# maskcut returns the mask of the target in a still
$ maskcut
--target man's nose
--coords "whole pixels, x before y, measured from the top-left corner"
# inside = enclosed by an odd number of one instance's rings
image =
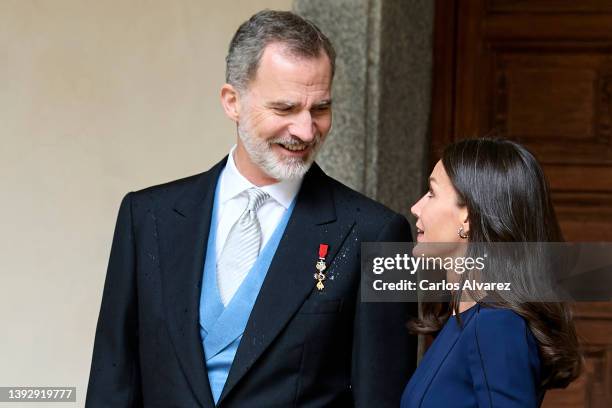
[[[309,143],[313,141],[317,132],[315,124],[311,115],[309,111],[302,111],[296,118],[294,122],[289,130],[292,135],[298,138],[304,142]]]

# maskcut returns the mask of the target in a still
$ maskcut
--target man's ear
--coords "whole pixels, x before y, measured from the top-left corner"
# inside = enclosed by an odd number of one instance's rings
[[[225,83],[221,89],[221,103],[223,107],[225,113],[232,121],[238,122],[239,117],[240,113],[240,94],[232,85]]]

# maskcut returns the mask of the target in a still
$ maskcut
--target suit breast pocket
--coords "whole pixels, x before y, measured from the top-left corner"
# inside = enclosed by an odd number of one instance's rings
[[[304,302],[298,313],[301,314],[326,314],[337,313],[341,311],[343,302],[342,299],[325,300],[311,299]]]

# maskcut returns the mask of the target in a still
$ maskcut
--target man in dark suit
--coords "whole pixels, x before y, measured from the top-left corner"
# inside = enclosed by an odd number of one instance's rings
[[[331,126],[331,87],[336,57],[330,41],[315,25],[292,13],[265,10],[256,14],[236,31],[227,58],[226,82],[220,96],[226,114],[237,123],[237,143],[225,159],[202,174],[128,194],[123,201],[119,211],[96,334],[86,407],[307,407],[396,407],[416,361],[416,339],[408,335],[404,323],[416,313],[416,305],[363,303],[360,298],[360,243],[370,241],[411,241],[410,228],[405,218],[328,177],[313,161]]]

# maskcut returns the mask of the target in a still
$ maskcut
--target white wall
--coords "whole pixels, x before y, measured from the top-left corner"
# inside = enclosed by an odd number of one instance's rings
[[[290,9],[292,0],[103,0],[0,0],[0,325],[0,386],[77,386],[78,403],[69,406],[83,406],[95,328],[117,209],[124,193],[205,170],[221,158],[235,141],[235,130],[220,108],[217,96],[224,77],[224,58],[231,36],[240,23],[261,8]]]

